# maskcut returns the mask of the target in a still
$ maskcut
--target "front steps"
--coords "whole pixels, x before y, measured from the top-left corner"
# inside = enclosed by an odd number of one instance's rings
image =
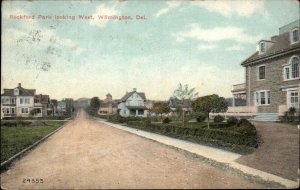
[[[279,118],[277,113],[257,113],[256,116],[251,120],[256,121],[279,121]]]

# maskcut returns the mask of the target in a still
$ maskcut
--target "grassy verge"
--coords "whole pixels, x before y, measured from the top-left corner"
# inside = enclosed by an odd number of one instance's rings
[[[60,121],[49,121],[45,123],[47,125],[37,126],[33,126],[26,124],[22,124],[15,126],[1,126],[1,163],[8,159],[15,154],[27,147],[31,145],[45,136],[58,128],[66,122]]]

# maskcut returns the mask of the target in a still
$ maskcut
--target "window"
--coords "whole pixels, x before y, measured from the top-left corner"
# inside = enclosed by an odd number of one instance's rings
[[[144,115],[144,110],[138,110],[138,115]]]
[[[261,80],[265,79],[265,66],[259,66],[258,68],[259,72],[258,75],[258,79]]]
[[[25,104],[30,104],[30,99],[29,98],[25,98]]]
[[[291,58],[290,64],[284,67],[283,73],[284,77],[283,75],[284,80],[295,79],[299,78],[299,62],[300,62],[298,57],[295,56]]]
[[[11,108],[11,113],[14,114],[15,114],[15,108]]]
[[[9,108],[4,108],[4,112],[5,114],[9,114],[10,112]]]
[[[266,43],[262,42],[260,44],[260,52],[263,53],[265,52],[265,44]]]
[[[291,43],[294,44],[292,43],[297,43],[299,40],[299,29],[297,28],[291,31]]]
[[[20,98],[20,104],[24,104],[24,99],[22,98]]]
[[[299,98],[299,93],[296,91],[289,91],[288,94],[288,103],[289,105],[287,106],[292,107],[298,108]]]
[[[270,103],[270,91],[262,90],[264,91],[259,91],[255,92],[254,97],[255,95],[255,104],[258,105],[269,105]]]
[[[292,70],[291,75],[292,77],[290,78],[298,78],[299,76],[299,58],[297,57],[293,57],[292,59],[291,68],[291,72]]]
[[[21,113],[29,113],[28,108],[21,108]]]

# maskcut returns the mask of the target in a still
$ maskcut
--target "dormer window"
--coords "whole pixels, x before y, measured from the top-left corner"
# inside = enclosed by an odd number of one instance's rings
[[[265,44],[264,42],[260,42],[259,47],[260,53],[265,53],[266,49]]]
[[[290,36],[291,34],[291,42],[292,44],[295,43],[299,42],[299,30],[300,29],[296,28],[292,30]]]
[[[15,97],[17,95],[19,95],[19,89],[15,88],[17,89],[14,89],[14,93]]]

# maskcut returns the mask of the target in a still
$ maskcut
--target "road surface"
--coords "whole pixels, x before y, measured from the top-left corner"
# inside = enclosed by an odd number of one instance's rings
[[[72,189],[129,188],[225,188],[264,188],[264,186],[258,183],[249,181],[245,178],[236,173],[233,173],[216,168],[200,160],[175,149],[133,134],[111,127],[94,120],[88,118],[83,111],[80,111],[76,119],[66,126],[14,164],[8,171],[1,174],[1,187],[9,189]]]

